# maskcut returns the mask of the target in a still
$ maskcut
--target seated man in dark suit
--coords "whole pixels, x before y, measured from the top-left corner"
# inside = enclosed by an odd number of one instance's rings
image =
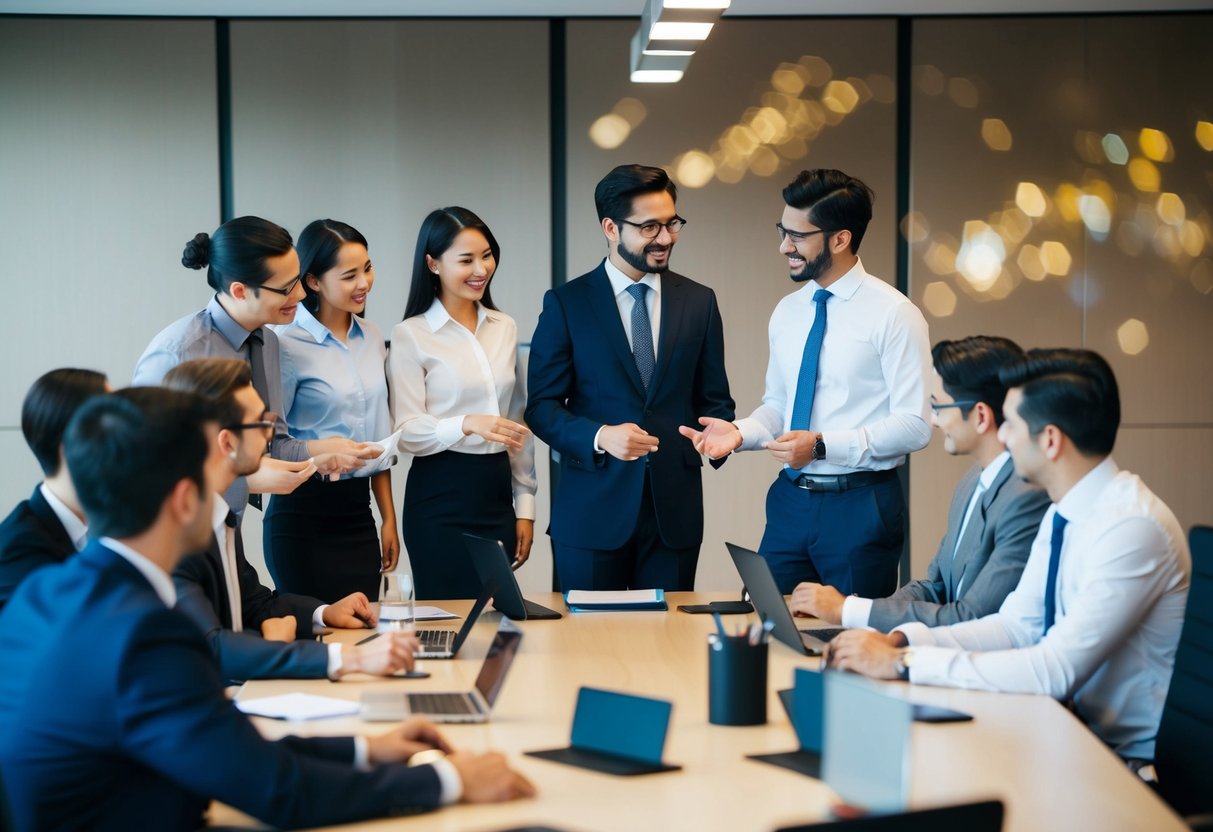
[[[931,399],[932,423],[943,435],[948,454],[973,456],[978,464],[960,480],[949,509],[947,529],[925,579],[907,584],[886,598],[845,597],[833,587],[814,583],[799,583],[792,596],[792,611],[848,627],[872,627],[885,632],[900,624],[917,621],[933,627],[978,618],[997,611],[1008,594],[1017,586],[1042,517],[1051,502],[1043,489],[1026,483],[1014,470],[1014,464],[998,436],[1007,389],[999,378],[999,369],[1022,359],[1023,351],[1007,338],[976,336],[957,341],[941,341],[931,350],[935,369]]]
[[[414,719],[378,737],[265,740],[225,696],[216,664],[195,624],[174,608],[175,590],[170,575],[182,555],[207,544],[216,485],[206,479],[208,455],[217,454],[211,405],[195,396],[156,388],[139,388],[89,401],[73,418],[64,440],[65,459],[95,537],[82,553],[27,578],[0,617],[0,775],[7,790],[17,829],[184,830],[198,828],[208,801],[215,798],[277,827],[317,826],[430,809],[452,800],[492,801],[533,794],[533,788],[497,755],[450,754],[428,765],[402,766],[419,749],[450,747],[430,724]]]
[[[276,592],[266,588],[245,556],[239,525],[224,500],[215,501],[209,549],[184,557],[172,575],[179,595],[178,607],[201,627],[225,677],[235,680],[263,678],[334,678],[355,672],[389,675],[404,667],[399,658],[403,633],[391,633],[364,646],[317,643],[312,632],[325,627],[361,628],[376,621],[367,597],[359,591],[329,606],[312,597]],[[218,407],[221,426],[216,438],[220,452],[213,478],[221,495],[239,477],[256,473],[267,451],[273,420],[252,384],[250,365],[241,359],[205,358],[189,360],[168,371],[163,386],[205,397]]]
[[[61,446],[64,430],[76,410],[90,398],[108,391],[105,375],[91,370],[64,368],[48,372],[35,381],[24,399],[21,420],[23,435],[46,477],[27,500],[20,502],[0,525],[0,610],[5,605],[25,577],[40,567],[61,562],[82,549],[87,541],[87,525],[61,457]]]

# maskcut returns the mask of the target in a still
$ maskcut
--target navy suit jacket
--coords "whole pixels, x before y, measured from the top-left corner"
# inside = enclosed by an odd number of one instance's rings
[[[603,263],[595,270],[546,293],[542,311],[531,343],[526,420],[533,433],[561,454],[561,477],[554,499],[550,532],[554,542],[580,548],[613,549],[623,545],[632,536],[639,512],[645,469],[649,469],[656,516],[663,541],[672,548],[689,548],[701,544],[703,528],[701,457],[677,430],[682,424],[698,428],[698,416],[712,416],[732,421],[735,413],[725,370],[723,328],[714,291],[672,271],[661,276],[661,314],[656,366],[647,393],[636,366]],[[593,451],[595,435],[602,426],[633,422],[659,439],[659,451],[637,461],[624,461]]]
[[[173,579],[179,595],[177,606],[201,628],[225,678],[232,680],[279,678],[325,678],[328,666],[328,648],[315,640],[311,622],[315,610],[323,602],[308,596],[278,593],[262,585],[255,569],[245,558],[240,532],[236,529],[236,561],[244,632],[232,631],[232,613],[219,547],[213,535],[208,551],[184,557],[174,572]],[[259,633],[264,619],[294,614],[297,624],[296,641],[289,643],[264,640]]]
[[[75,546],[38,486],[28,500],[20,502],[0,525],[0,610],[8,602],[20,584],[30,573],[44,566],[62,562],[76,553]]]
[[[0,617],[0,769],[17,828],[37,830],[184,830],[197,828],[207,802],[213,797],[275,826],[291,827],[333,824],[433,808],[439,804],[440,782],[432,767],[379,766],[367,773],[354,769],[352,738],[265,740],[223,694],[222,681],[206,644],[193,621],[166,605],[136,568],[97,540],[62,565],[41,570],[24,583]]]

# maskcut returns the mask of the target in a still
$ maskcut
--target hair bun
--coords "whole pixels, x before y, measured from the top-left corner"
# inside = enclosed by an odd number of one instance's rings
[[[210,236],[206,233],[199,233],[185,245],[181,259],[182,265],[190,269],[199,270],[208,266],[211,241]]]

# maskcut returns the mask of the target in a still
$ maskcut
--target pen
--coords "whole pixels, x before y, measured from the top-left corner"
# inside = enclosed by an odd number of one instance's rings
[[[716,625],[719,636],[722,640],[728,637],[727,636],[722,618],[719,612],[714,611],[712,614]]]
[[[354,612],[354,616],[361,622],[364,628],[369,629],[373,627],[371,619],[360,613]]]

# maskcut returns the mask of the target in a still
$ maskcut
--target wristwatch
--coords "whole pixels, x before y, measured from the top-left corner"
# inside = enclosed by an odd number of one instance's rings
[[[812,461],[825,459],[826,453],[826,447],[821,434],[819,433],[813,448],[813,452]]]
[[[910,671],[913,661],[913,648],[906,648],[901,651],[895,663],[895,669],[900,679],[908,682],[910,678]]]

